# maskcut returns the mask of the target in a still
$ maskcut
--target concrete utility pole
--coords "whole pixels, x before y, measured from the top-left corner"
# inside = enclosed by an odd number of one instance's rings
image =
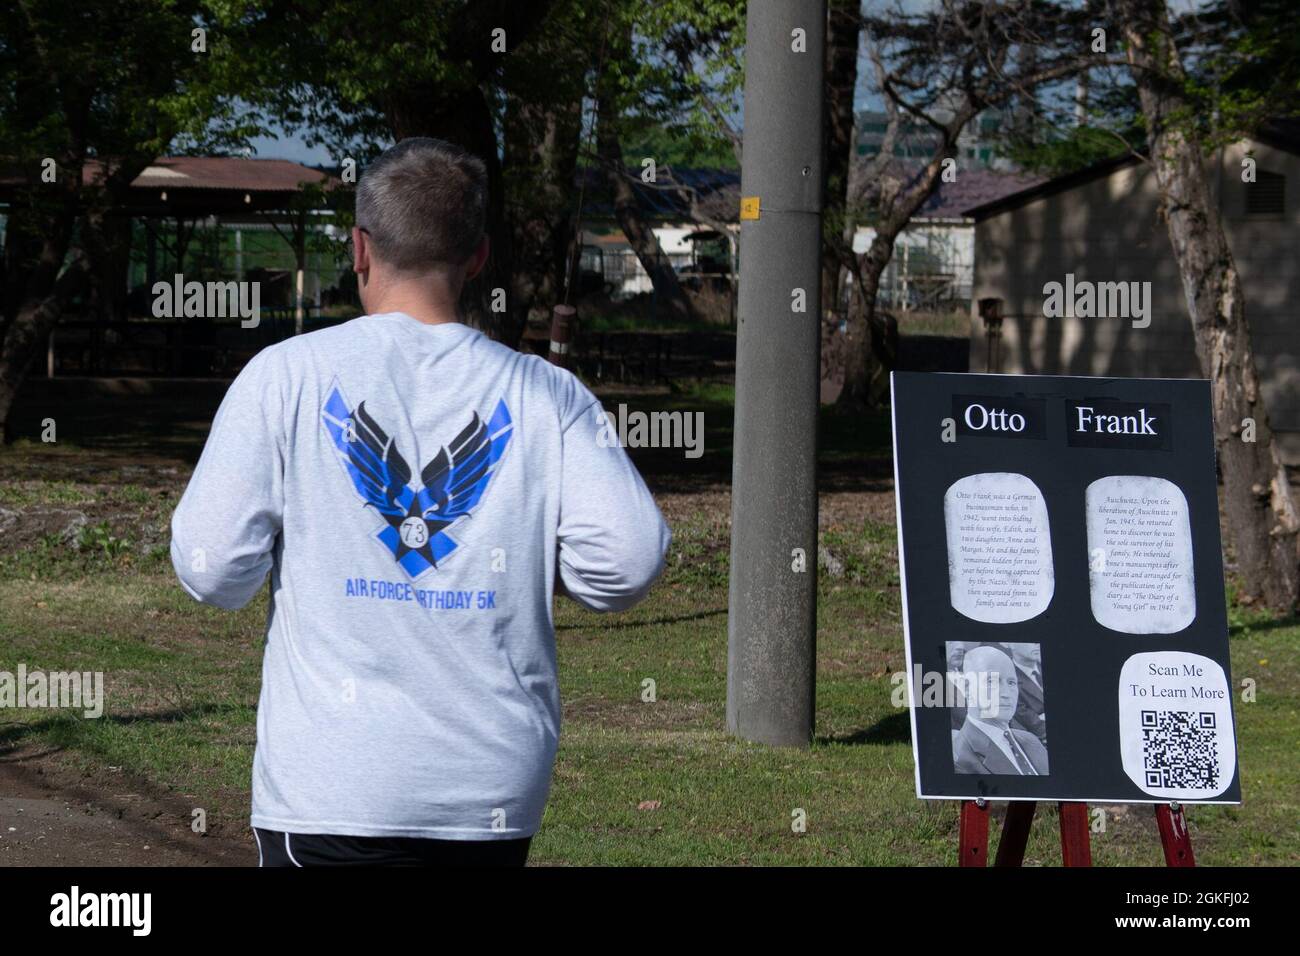
[[[826,20],[826,0],[749,3],[746,32],[739,301],[732,518],[727,711],[728,731],[747,739],[779,746],[808,746],[814,725],[817,539],[816,444],[819,385],[823,69]]]

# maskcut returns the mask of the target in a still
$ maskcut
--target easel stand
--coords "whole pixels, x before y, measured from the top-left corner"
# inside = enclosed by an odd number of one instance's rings
[[[982,867],[987,865],[989,818],[988,802],[981,800],[962,800],[959,833],[959,865],[963,867]],[[1058,804],[1063,865],[1069,867],[1092,866],[1087,807],[1085,803],[1063,802]],[[994,866],[1013,867],[1022,864],[1036,805],[1033,801],[1012,801],[1008,805]],[[1181,805],[1174,804],[1156,804],[1155,810],[1167,867],[1190,867],[1196,865]]]

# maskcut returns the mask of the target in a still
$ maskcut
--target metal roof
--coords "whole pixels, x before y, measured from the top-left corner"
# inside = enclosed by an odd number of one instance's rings
[[[224,189],[251,192],[297,192],[302,183],[316,184],[333,180],[327,173],[286,160],[272,159],[247,159],[239,157],[167,157],[156,160],[132,182],[132,188],[191,189]]]

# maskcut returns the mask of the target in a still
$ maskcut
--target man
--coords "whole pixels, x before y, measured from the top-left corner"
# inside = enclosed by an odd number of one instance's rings
[[[1045,704],[1041,673],[1036,645],[1027,643],[1010,643],[1003,648],[1009,651],[1017,672],[1018,690],[1018,704],[1013,722],[1034,735],[1040,742],[1045,744],[1046,736]]]
[[[967,651],[962,665],[964,685],[968,690],[966,717],[959,733],[953,739],[954,770],[960,774],[1041,775],[1048,773],[1047,750],[1032,733],[1010,726],[1010,720],[1015,715],[1019,696],[1017,670],[1010,657],[994,647],[980,646]]]
[[[252,822],[262,865],[478,863],[522,864],[543,815],[560,728],[551,596],[559,590],[599,612],[627,608],[642,598],[660,571],[671,534],[625,451],[598,440],[603,416],[596,398],[569,373],[496,343],[457,321],[460,290],[486,261],[486,175],[482,161],[439,139],[405,139],[372,163],[357,187],[353,266],[365,315],[342,325],[285,341],[256,355],[230,387],[173,522],[172,559],[184,588],[198,600],[232,610],[248,604],[270,571],[271,596],[253,773]]]

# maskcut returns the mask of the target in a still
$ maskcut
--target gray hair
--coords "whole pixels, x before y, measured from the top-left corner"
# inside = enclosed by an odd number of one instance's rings
[[[356,191],[356,224],[368,233],[378,259],[402,272],[426,272],[442,265],[461,264],[471,256],[485,234],[487,217],[487,174],[484,162],[463,148],[440,139],[417,137],[401,140],[370,164],[361,178]]]

